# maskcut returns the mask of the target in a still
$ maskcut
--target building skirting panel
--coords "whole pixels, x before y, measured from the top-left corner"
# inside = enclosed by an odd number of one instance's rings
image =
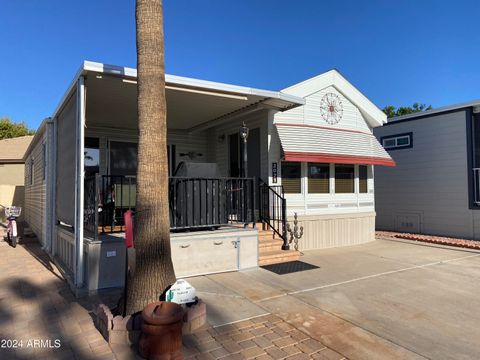
[[[298,216],[299,226],[304,226],[304,235],[299,241],[299,250],[310,250],[355,245],[369,242],[375,240],[375,212],[369,212],[367,213],[357,213],[337,215],[312,215]],[[289,218],[289,222],[293,227],[293,218]]]
[[[227,228],[214,231],[202,231],[171,234],[171,245],[172,259],[177,278],[230,271],[235,271],[258,267],[258,233],[256,229],[229,229]]]

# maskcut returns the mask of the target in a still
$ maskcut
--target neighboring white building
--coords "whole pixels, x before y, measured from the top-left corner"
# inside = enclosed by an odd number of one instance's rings
[[[480,100],[454,105],[389,119],[388,124],[375,130],[375,135],[391,155],[398,165],[394,168],[379,168],[376,172],[376,195],[377,229],[405,232],[448,236],[472,239],[480,239],[480,176]]]
[[[168,146],[170,170],[170,199],[173,261],[178,276],[244,269],[275,262],[298,259],[299,253],[289,248],[286,225],[296,211],[305,230],[298,248],[302,250],[357,244],[374,240],[374,194],[373,165],[395,165],[372,134],[372,129],[386,123],[386,116],[334,69],[278,92],[166,75]],[[138,135],[136,84],[136,70],[85,61],[52,117],[43,123],[35,143],[46,142],[47,162],[45,218],[31,221],[45,224],[44,235],[38,233],[48,251],[62,268],[76,288],[89,290],[121,285],[123,280],[123,229],[122,215],[126,209],[135,207],[136,160]],[[247,178],[243,177],[243,143],[238,133],[243,122],[249,129],[247,148],[248,157]],[[262,222],[266,228],[259,237],[256,227],[237,227]],[[39,161],[32,147],[26,157]]]

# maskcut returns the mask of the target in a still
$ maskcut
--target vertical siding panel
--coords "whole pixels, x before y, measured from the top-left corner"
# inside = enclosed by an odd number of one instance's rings
[[[321,216],[310,215],[304,216],[298,215],[299,225],[304,227],[304,234],[299,243],[299,250],[321,249],[334,247],[355,245],[374,241],[374,237],[375,213],[371,213],[357,214],[325,215]],[[288,221],[294,221],[290,217]]]
[[[25,168],[25,203],[23,211],[25,217],[25,221],[42,244],[45,244],[46,231],[45,224],[46,196],[46,185],[43,176],[44,169],[43,168],[44,160],[43,145],[46,138],[46,132],[38,141],[30,152],[26,159]],[[33,158],[33,185],[30,181],[31,164]]]
[[[478,232],[474,231],[477,211],[469,209],[468,177],[472,170],[468,169],[467,156],[467,145],[466,112],[464,108],[450,113],[443,113],[424,118],[390,124],[381,128],[376,128],[374,132],[378,139],[384,136],[412,132],[413,136],[413,147],[389,152],[398,165],[392,168],[380,167],[375,168],[375,183],[377,222],[377,229],[400,231],[410,231],[418,227],[422,233],[467,238],[479,238]],[[402,227],[402,223],[410,225]]]

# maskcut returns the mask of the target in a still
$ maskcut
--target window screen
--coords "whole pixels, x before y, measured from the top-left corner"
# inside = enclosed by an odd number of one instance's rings
[[[329,193],[330,183],[330,168],[329,164],[321,163],[308,163],[308,193]]]
[[[137,171],[137,164],[138,144],[130,142],[122,142],[110,141],[110,166],[109,171],[110,175],[136,176]]]
[[[281,170],[282,182],[284,193],[296,194],[301,193],[301,162],[282,162]]]
[[[354,177],[355,179],[354,170],[354,165],[335,165],[335,193],[354,193]]]
[[[367,166],[363,165],[360,165],[359,168],[359,192],[362,193],[367,193],[368,191],[368,170]]]
[[[84,160],[85,176],[91,176],[99,172],[100,159],[99,142],[99,138],[91,138],[87,137],[85,141]]]

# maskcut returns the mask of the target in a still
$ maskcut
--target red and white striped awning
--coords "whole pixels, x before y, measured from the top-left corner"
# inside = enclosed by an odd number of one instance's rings
[[[303,124],[289,124],[277,123],[276,125],[284,153],[284,157],[286,161],[318,162],[331,163],[358,164],[366,164],[392,166],[396,165],[390,156],[375,138],[373,134],[354,130],[332,128]]]

